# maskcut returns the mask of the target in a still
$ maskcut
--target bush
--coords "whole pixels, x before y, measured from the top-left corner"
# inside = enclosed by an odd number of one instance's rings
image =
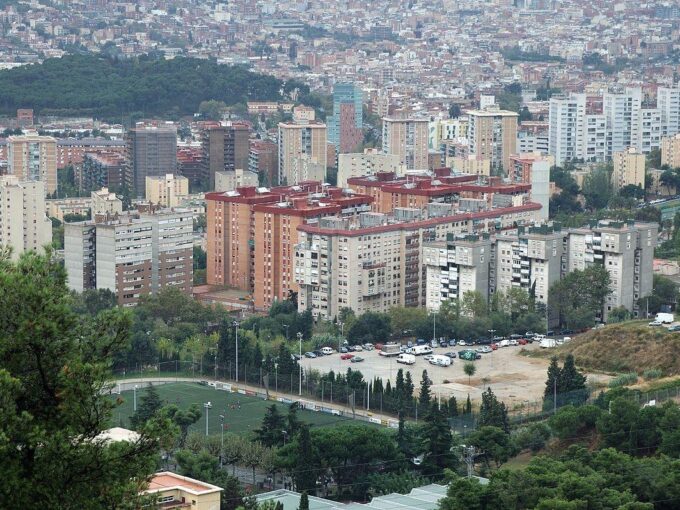
[[[545,423],[537,423],[519,429],[512,434],[515,444],[522,450],[528,449],[535,453],[545,447],[547,441],[551,436],[551,431],[549,426]]]
[[[609,388],[615,388],[624,386],[628,386],[636,383],[638,379],[638,375],[634,371],[629,373],[622,374],[612,379],[609,383]]]
[[[648,380],[661,378],[663,375],[663,371],[660,369],[649,369],[644,371],[643,376],[644,378]]]

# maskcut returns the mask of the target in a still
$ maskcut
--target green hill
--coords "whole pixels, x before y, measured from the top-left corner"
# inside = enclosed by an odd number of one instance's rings
[[[173,115],[184,115],[196,112],[201,101],[215,99],[232,105],[250,100],[280,100],[281,81],[271,76],[254,73],[243,67],[222,65],[210,60],[180,57],[168,60],[147,56],[125,60],[116,60],[94,55],[69,55],[56,59],[47,59],[41,64],[28,65],[0,72],[0,113],[13,115],[17,108],[32,108],[40,114],[85,115],[117,119],[134,113],[142,116]]]
[[[625,323],[611,325],[576,336],[571,342],[555,349],[542,349],[540,355],[548,357],[554,355],[562,359],[569,353],[574,355],[577,365],[589,370],[609,372],[636,372],[640,374],[649,369],[661,369],[665,376],[680,374],[680,333],[669,333],[665,327],[649,327],[646,321],[633,321]]]

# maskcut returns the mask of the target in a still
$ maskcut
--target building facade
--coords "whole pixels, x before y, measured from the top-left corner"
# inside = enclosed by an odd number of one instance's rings
[[[171,174],[166,174],[162,176],[146,176],[146,198],[151,204],[163,207],[178,207],[184,199],[185,200],[189,193],[189,182],[188,178],[182,176]]]
[[[352,153],[338,154],[338,165],[337,182],[339,187],[347,187],[347,181],[349,178],[375,175],[378,173],[390,172],[400,177],[404,175],[405,169],[400,162],[400,157],[396,154],[385,154],[377,152]]]
[[[618,191],[625,186],[630,185],[640,186],[641,190],[645,188],[645,170],[646,158],[644,154],[634,147],[627,150],[613,153],[613,161],[612,184],[615,190]]]
[[[56,192],[57,184],[56,139],[48,136],[41,136],[32,135],[10,136],[8,140],[8,173],[17,177],[18,181],[42,181],[45,194],[52,194]]]
[[[146,176],[160,176],[177,172],[177,131],[173,125],[162,125],[160,126],[141,126],[129,130],[126,135],[126,153],[128,169],[135,192],[139,197],[146,191]]]
[[[679,133],[672,136],[664,137],[661,144],[661,165],[667,165],[671,168],[680,168],[680,133]]]
[[[352,83],[336,83],[333,89],[333,115],[328,118],[328,142],[334,145],[338,153],[353,152],[363,139],[363,93],[361,89]]]
[[[313,121],[301,120],[295,123],[280,123],[278,127],[278,182],[290,185],[298,184],[297,176],[300,175],[301,161],[306,161],[310,164],[317,165],[325,170],[327,166],[327,129],[324,123]]]
[[[468,131],[468,138],[470,149],[470,154],[479,159],[487,159],[491,161],[491,167],[506,170],[510,167],[510,155],[517,153],[517,125],[518,113],[490,107],[484,110],[476,110],[468,111],[469,124]]]
[[[428,168],[428,119],[422,118],[408,118],[386,117],[383,119],[382,142],[382,152],[399,156],[399,162],[408,170],[424,170]]]

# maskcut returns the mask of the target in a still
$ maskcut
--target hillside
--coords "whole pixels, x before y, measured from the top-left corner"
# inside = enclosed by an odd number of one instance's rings
[[[14,115],[17,108],[32,108],[39,114],[88,115],[118,119],[134,113],[144,116],[165,115],[184,115],[196,112],[201,101],[215,99],[232,105],[250,100],[280,100],[281,81],[273,77],[252,72],[243,67],[222,65],[210,60],[180,57],[169,60],[147,57],[125,60],[115,60],[93,55],[69,55],[58,59],[49,59],[40,64],[29,65],[0,72],[0,113]]]
[[[576,336],[571,342],[555,349],[541,350],[540,355],[547,357],[555,355],[562,359],[569,353],[573,354],[578,366],[591,370],[610,372],[636,372],[640,374],[646,370],[660,368],[666,376],[680,374],[680,333],[670,333],[663,327],[649,327],[646,322],[632,321],[626,323],[610,325],[598,330],[592,330],[584,334]]]

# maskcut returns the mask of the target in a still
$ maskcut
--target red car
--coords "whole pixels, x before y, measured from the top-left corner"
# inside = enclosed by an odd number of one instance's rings
[[[375,350],[380,351],[382,350],[383,346],[383,344],[381,343],[376,343],[375,346]]]
[[[519,345],[526,345],[528,344],[528,340],[524,338],[522,338],[518,340]]]
[[[496,343],[492,343],[491,346],[492,350],[494,350],[494,351],[498,349],[498,344]]]
[[[343,354],[339,357],[343,360],[348,360],[353,358],[354,356],[354,354],[346,353],[344,354]]]

